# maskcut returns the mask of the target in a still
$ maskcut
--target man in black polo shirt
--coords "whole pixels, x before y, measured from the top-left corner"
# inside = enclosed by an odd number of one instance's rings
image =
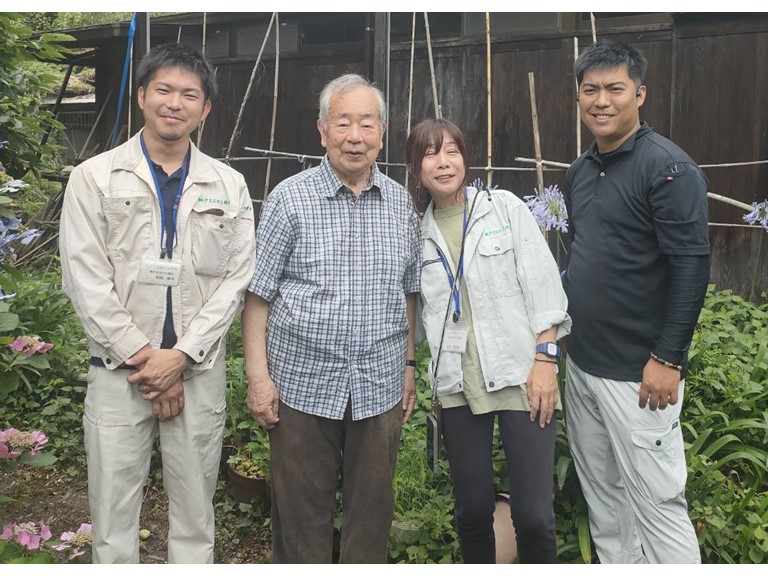
[[[571,220],[572,244],[565,284],[573,326],[568,342],[566,401],[569,442],[589,511],[592,535],[601,563],[699,563],[700,557],[696,535],[689,519],[684,491],[687,473],[679,418],[687,368],[687,353],[706,290],[709,268],[709,251],[707,217],[707,179],[699,167],[683,150],[639,120],[639,109],[645,100],[646,88],[642,83],[648,63],[638,49],[625,45],[600,42],[584,51],[575,62],[580,116],[596,140],[568,169],[566,199]]]

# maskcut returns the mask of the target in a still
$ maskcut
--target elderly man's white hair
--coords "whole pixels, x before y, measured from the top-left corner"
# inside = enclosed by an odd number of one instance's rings
[[[343,93],[359,87],[366,87],[372,89],[378,101],[379,115],[380,123],[386,124],[386,107],[383,94],[380,89],[375,86],[361,75],[355,74],[347,74],[334,79],[325,86],[320,94],[319,101],[319,113],[318,118],[324,127],[328,127],[330,101],[335,97]]]

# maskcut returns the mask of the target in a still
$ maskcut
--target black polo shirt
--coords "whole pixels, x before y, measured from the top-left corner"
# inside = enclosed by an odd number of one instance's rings
[[[580,369],[598,377],[639,382],[651,350],[667,361],[683,364],[683,378],[687,368],[687,352],[706,289],[709,261],[707,198],[708,181],[703,172],[682,149],[644,124],[616,150],[606,154],[600,154],[595,143],[571,165],[567,172],[566,198],[572,238],[568,268],[564,280],[573,327],[567,342],[568,352]]]

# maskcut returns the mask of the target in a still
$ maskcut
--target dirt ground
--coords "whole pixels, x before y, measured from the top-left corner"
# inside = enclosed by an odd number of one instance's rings
[[[85,471],[72,478],[55,467],[39,469],[20,467],[15,473],[0,475],[0,493],[15,499],[17,501],[0,506],[0,529],[8,523],[43,520],[48,524],[55,540],[65,531],[75,531],[83,522],[90,522],[87,495],[87,479]],[[217,530],[215,553],[215,563],[269,563],[270,553],[268,518],[263,516],[258,508],[253,512],[249,505],[239,505],[231,499],[229,482],[221,473],[215,501]],[[140,544],[140,562],[155,564],[167,562],[168,504],[159,474],[151,472],[146,486],[141,515],[141,528],[150,530],[151,536]],[[90,552],[80,558],[84,562],[90,562]],[[56,556],[59,562],[64,558]]]

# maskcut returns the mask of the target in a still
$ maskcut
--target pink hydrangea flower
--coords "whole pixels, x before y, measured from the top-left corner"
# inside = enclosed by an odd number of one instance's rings
[[[41,543],[50,539],[52,535],[48,526],[41,520],[37,525],[33,522],[28,522],[17,524],[7,524],[4,528],[0,539],[8,541],[15,538],[16,542],[23,548],[30,550],[36,550],[40,548]]]
[[[32,336],[18,336],[13,342],[7,345],[14,351],[29,356],[39,353],[42,354],[53,348],[53,344],[41,341],[39,336],[34,335]]]
[[[83,523],[76,532],[65,532],[60,536],[61,543],[53,548],[56,550],[61,551],[70,549],[71,551],[68,555],[69,561],[84,554],[86,547],[92,544],[92,528],[91,524]]]
[[[0,458],[12,459],[21,455],[25,450],[29,450],[29,455],[34,456],[48,442],[48,437],[40,431],[25,432],[12,428],[0,432]]]

